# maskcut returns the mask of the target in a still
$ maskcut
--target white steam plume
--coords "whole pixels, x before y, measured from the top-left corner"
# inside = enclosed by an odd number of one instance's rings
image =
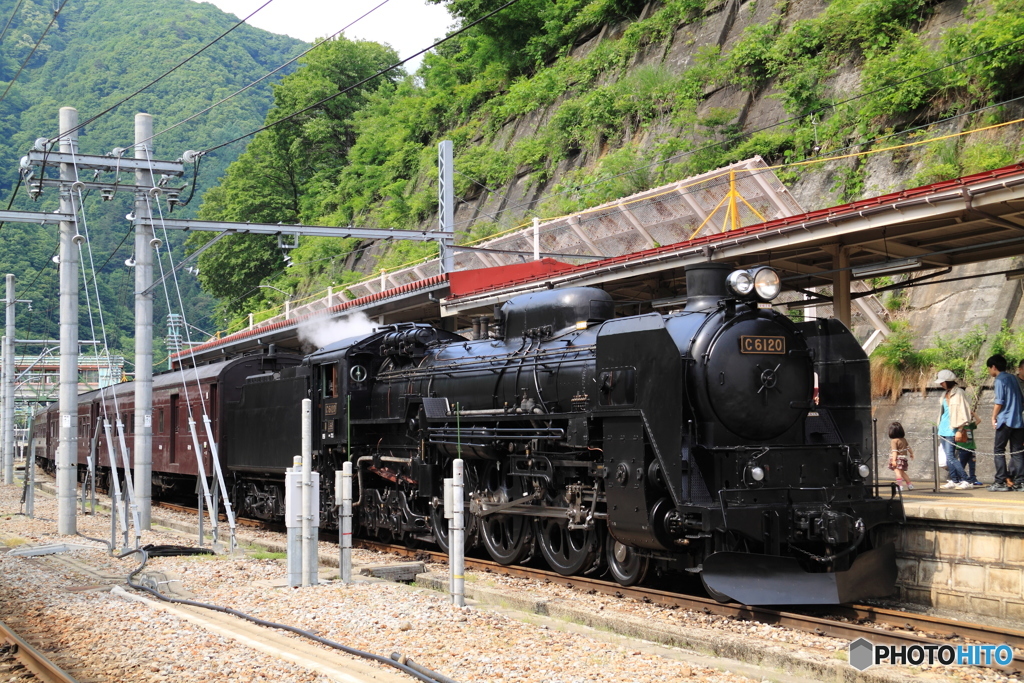
[[[300,324],[298,328],[298,334],[300,341],[311,344],[317,348],[321,348],[340,340],[347,338],[371,333],[377,325],[361,312],[355,312],[341,318],[309,320]]]

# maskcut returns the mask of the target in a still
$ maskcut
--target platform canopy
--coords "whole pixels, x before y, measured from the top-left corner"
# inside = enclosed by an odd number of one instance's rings
[[[576,266],[551,276],[464,291],[442,300],[441,314],[448,316],[487,311],[492,306],[518,294],[549,287],[574,286],[600,286],[622,301],[655,302],[661,299],[685,297],[685,266],[705,261],[726,262],[736,266],[770,265],[780,270],[787,288],[804,290],[825,286],[835,291],[835,316],[849,323],[851,282],[880,276],[928,271],[1024,254],[1024,163],[1009,167],[812,212],[789,216],[731,231],[704,236],[676,244]]]

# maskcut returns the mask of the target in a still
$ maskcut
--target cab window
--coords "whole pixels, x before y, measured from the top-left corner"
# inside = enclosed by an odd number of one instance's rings
[[[322,365],[323,386],[323,396],[326,398],[333,398],[338,396],[337,368],[337,364],[332,364],[323,366]]]

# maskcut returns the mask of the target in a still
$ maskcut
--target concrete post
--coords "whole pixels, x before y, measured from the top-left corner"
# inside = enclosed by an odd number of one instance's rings
[[[444,517],[448,524],[449,560],[449,591],[450,595],[454,596],[454,585],[453,540],[452,531],[454,515],[453,490],[453,478],[443,478],[443,503]]]
[[[533,231],[532,235],[533,239],[533,247],[534,261],[540,261],[540,219],[537,217],[533,217]]]
[[[59,409],[60,417],[56,480],[58,503],[57,534],[74,536],[77,532],[76,506],[78,379],[79,258],[76,228],[74,222],[62,221],[60,225],[59,264],[59,298],[60,342]],[[78,141],[77,131],[71,132],[78,124],[78,111],[70,107],[62,107],[59,114],[60,152],[66,154],[77,153]],[[74,214],[70,185],[77,180],[73,164],[60,164],[60,211],[65,214]]]
[[[144,293],[153,284],[153,256],[152,245],[154,238],[149,201],[157,201],[138,194],[135,199],[136,230],[135,239],[135,401],[134,405],[135,417],[134,452],[135,466],[135,498],[141,529],[151,529],[152,443],[153,321],[153,295]],[[135,159],[152,159],[151,142],[146,142],[153,135],[153,120],[150,114],[138,113],[135,118]],[[153,188],[155,182],[150,170],[136,170],[136,185]]]
[[[310,564],[310,555],[315,555],[317,550],[312,541],[312,501],[313,497],[311,488],[312,482],[312,412],[310,399],[302,399],[302,435],[301,439],[302,457],[302,491],[301,495],[302,535],[302,586],[309,586],[315,583],[315,577],[311,577]]]
[[[352,463],[347,461],[343,463],[341,472],[336,473],[340,478],[340,495],[339,500],[341,501],[340,522],[340,580],[345,584],[352,583],[351,576],[352,566],[351,559],[352,537]]]
[[[286,569],[287,579],[289,587],[296,587],[302,584],[305,567],[304,556],[302,550],[302,537],[301,511],[301,505],[296,507],[294,482],[297,478],[301,479],[302,456],[294,456],[293,461],[293,466],[286,471],[285,497],[287,538]],[[299,512],[296,516],[297,507]]]
[[[450,564],[452,576],[452,590],[453,603],[460,607],[465,606],[464,586],[464,461],[460,458],[453,461],[453,484],[452,489],[453,517],[452,523],[449,529],[450,559]]]
[[[3,440],[4,483],[10,485],[14,483],[14,472],[15,442],[14,438],[15,392],[15,313],[15,276],[11,274],[6,274],[6,335],[3,347]]]

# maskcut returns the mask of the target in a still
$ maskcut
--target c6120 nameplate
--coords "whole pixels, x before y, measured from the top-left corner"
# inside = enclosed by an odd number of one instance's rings
[[[744,354],[767,354],[784,355],[786,352],[786,339],[782,336],[760,336],[742,335],[740,338],[740,352]]]

